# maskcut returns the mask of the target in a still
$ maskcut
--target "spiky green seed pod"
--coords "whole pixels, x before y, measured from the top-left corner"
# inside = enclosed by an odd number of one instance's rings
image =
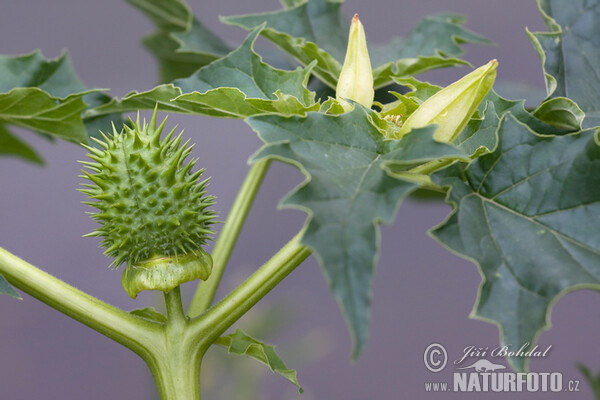
[[[90,170],[83,173],[93,184],[85,184],[81,191],[95,201],[85,203],[99,209],[91,216],[102,225],[88,236],[103,236],[102,246],[106,248],[105,254],[115,258],[110,267],[117,268],[124,262],[127,266],[123,274],[123,287],[133,299],[142,290],[161,290],[168,292],[181,283],[196,279],[207,279],[212,267],[212,259],[202,248],[213,233],[211,228],[216,214],[208,208],[214,204],[214,197],[205,195],[208,179],[198,182],[203,170],[191,172],[198,159],[184,163],[192,148],[187,142],[181,146],[181,134],[173,139],[175,127],[163,140],[159,139],[167,119],[156,127],[156,109],[149,124],[140,124],[139,115],[135,123],[131,121],[132,127],[125,126],[121,132],[117,132],[113,125],[113,135],[104,136],[105,141],[97,141],[102,149],[87,147],[90,152],[89,157],[95,162],[82,162]]]

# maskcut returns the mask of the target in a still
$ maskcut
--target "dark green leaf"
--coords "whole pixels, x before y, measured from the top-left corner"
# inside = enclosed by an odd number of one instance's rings
[[[252,338],[238,328],[235,333],[219,338],[214,343],[217,345],[227,348],[228,352],[238,355],[246,355],[259,361],[268,366],[272,372],[278,373],[297,386],[300,393],[302,393],[302,389],[297,381],[296,370],[288,369],[280,357],[276,354],[274,346],[265,344],[257,340]]]
[[[84,100],[98,98],[103,95],[85,87],[76,75],[70,60],[66,53],[53,60],[45,60],[39,51],[30,54],[13,56],[0,55],[0,123],[18,125],[32,130],[78,143],[87,143],[88,138],[81,114],[86,107]],[[21,143],[19,152],[32,159],[31,148],[27,152]],[[17,143],[13,137],[11,142],[14,147]]]
[[[294,2],[284,3],[285,9],[274,12],[222,18],[223,22],[251,30],[266,23],[266,28],[261,34],[291,55],[303,65],[307,65],[314,60],[318,61],[312,72],[329,86],[335,89],[346,51],[349,22],[340,9],[342,2],[327,0],[310,0],[306,2]],[[403,77],[415,75],[433,69],[467,63],[453,57],[464,53],[459,44],[472,43],[490,44],[488,40],[463,28],[464,19],[455,15],[441,14],[422,19],[406,39],[396,38],[389,43],[381,46],[370,45],[375,87],[379,88],[391,83],[393,77]]]
[[[474,157],[490,152],[495,148],[497,140],[496,132],[499,124],[499,117],[497,113],[493,102],[487,102],[482,118],[475,117],[471,119],[454,144],[466,153]]]
[[[172,37],[179,42],[179,47],[176,52],[181,53],[196,54],[199,56],[204,56],[208,59],[212,58],[212,60],[228,54],[233,49],[221,39],[215,35],[197,20],[193,20],[190,30],[182,33],[173,33]]]
[[[160,110],[165,111],[225,117],[242,118],[257,114],[275,112],[285,114],[303,114],[320,106],[314,102],[314,94],[306,88],[311,66],[304,69],[299,68],[293,71],[277,70],[263,62],[253,50],[253,45],[260,32],[260,28],[251,33],[240,47],[228,55],[202,68],[190,77],[176,81],[171,85],[161,85],[150,91],[141,93],[132,92],[120,101],[115,100],[88,113],[89,117],[114,112],[133,111],[141,108],[152,109],[158,103]]]
[[[307,0],[282,0],[280,1],[285,8],[290,8],[295,7],[301,4]]]
[[[323,0],[314,0],[309,2],[304,2],[294,7],[280,10],[276,12],[243,16],[221,18],[223,22],[251,30],[266,23],[265,29],[260,33],[265,37],[288,53],[302,65],[309,65],[313,60],[317,62],[312,72],[322,81],[331,87],[335,88],[342,66],[339,60],[343,59],[346,47],[346,36],[349,25],[339,11],[340,3]],[[322,47],[318,45],[319,39],[322,43]]]
[[[192,21],[192,15],[188,5],[183,0],[127,0],[128,3],[142,11],[147,17],[151,19],[158,28],[167,30],[184,31],[188,29]]]
[[[266,144],[255,156],[254,160],[269,158],[278,159],[296,166],[306,175],[306,181],[292,192],[282,202],[282,206],[302,209],[310,215],[307,229],[301,241],[316,252],[332,291],[343,311],[355,342],[354,357],[359,356],[367,337],[370,311],[371,287],[379,243],[377,224],[392,222],[401,199],[417,188],[418,184],[392,178],[386,171],[393,166],[410,165],[440,158],[464,157],[463,153],[448,145],[433,141],[433,127],[415,130],[401,140],[386,140],[373,121],[380,127],[382,122],[376,114],[357,105],[353,112],[337,115],[310,113],[305,117],[285,117],[277,115],[265,115],[252,117],[246,120]]]
[[[293,42],[303,39],[317,45],[338,61],[343,61],[347,44],[347,37],[350,24],[347,18],[341,11],[342,1],[320,0],[309,0],[298,4],[293,7],[285,8],[278,11],[258,14],[235,16],[220,18],[223,22],[241,27],[248,30],[253,30],[266,22],[266,27],[262,34],[269,39],[276,38],[275,45],[288,47],[286,41],[293,46],[302,44]],[[284,35],[288,37],[284,42]],[[270,33],[276,35],[270,37]]]
[[[502,342],[518,348],[527,342],[534,343],[539,333],[548,327],[548,314],[553,303],[566,292],[585,287],[597,288],[600,281],[600,172],[600,151],[597,132],[590,130],[575,134],[559,136],[538,135],[508,113],[502,119],[498,131],[498,142],[496,150],[475,160],[464,169],[457,165],[431,176],[435,183],[451,187],[448,200],[456,208],[449,218],[433,231],[433,235],[449,249],[477,263],[480,267],[483,279],[474,313],[475,318],[496,322],[500,327]],[[524,357],[516,357],[509,360],[518,371],[525,368]]]
[[[423,56],[419,55],[412,58],[404,58],[394,62],[389,62],[378,67],[373,70],[374,80],[374,88],[380,88],[386,86],[396,78],[409,77],[420,74],[433,69],[451,67],[459,65],[468,65],[468,63],[456,58],[445,58],[438,55],[434,56]]]
[[[53,60],[46,60],[38,50],[30,54],[14,56],[4,55],[0,55],[0,93],[5,93],[15,88],[36,87],[47,93],[53,97],[63,99],[73,94],[85,92],[89,91],[76,75],[72,66],[70,59],[66,53]]]
[[[7,155],[16,156],[28,161],[38,164],[43,165],[44,163],[43,159],[39,156],[37,152],[28,145],[17,138],[4,126],[0,124],[0,155]]]
[[[453,14],[438,14],[423,18],[409,34],[406,38],[395,38],[387,44],[380,46],[371,46],[371,53],[372,63],[374,67],[375,87],[380,87],[392,81],[393,77],[410,77],[434,69],[454,66],[467,63],[455,57],[465,54],[460,44],[471,43],[491,45],[489,40],[466,29],[462,26],[465,22],[465,17]]]
[[[459,45],[469,43],[491,45],[491,41],[461,26],[467,21],[464,16],[453,14],[443,13],[428,16],[419,21],[415,27],[406,38],[394,38],[387,44],[373,48],[371,56],[374,65],[380,65],[400,59],[414,58],[418,56],[434,56],[438,55],[451,56],[460,56],[465,52]]]
[[[600,126],[600,44],[597,40],[600,36],[600,0],[574,0],[570,1],[550,0],[538,0],[538,5],[550,32],[529,33],[530,38],[534,44],[542,60],[546,79],[547,94],[551,97],[567,97],[575,101],[586,114],[583,124],[586,128]]]
[[[156,322],[163,324],[167,322],[167,318],[162,314],[151,307],[142,309],[138,309],[130,311],[131,314]]]
[[[151,0],[129,0],[127,1],[149,17],[157,27],[157,31],[143,39],[143,43],[159,62],[161,82],[170,82],[175,79],[188,76],[203,66],[229,53],[232,49],[224,41],[208,29],[199,21],[195,19],[188,6],[184,1],[176,0],[155,1]]]
[[[2,294],[10,296],[18,299],[22,299],[22,298],[16,290],[8,283],[4,277],[0,274],[0,294]]]
[[[582,122],[584,119],[585,115],[581,109],[570,99],[562,97],[557,97],[548,99],[541,103],[539,107],[533,112],[533,116],[545,123],[566,131],[567,132],[573,132],[581,130]]]
[[[483,104],[488,101],[493,103],[498,116],[502,116],[506,113],[510,112],[516,119],[525,124],[534,131],[549,135],[562,135],[580,130],[575,121],[581,113],[578,110],[577,105],[567,99],[562,102],[563,107],[555,107],[561,103],[554,103],[554,100],[550,99],[545,100],[538,108],[540,118],[526,110],[524,106],[525,100],[508,100],[499,96],[492,90],[486,97],[482,103]],[[559,124],[558,121],[563,115],[569,115],[569,119]],[[569,124],[569,120],[573,122]]]

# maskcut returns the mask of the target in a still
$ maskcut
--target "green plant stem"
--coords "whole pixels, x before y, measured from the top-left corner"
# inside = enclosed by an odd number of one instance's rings
[[[166,307],[167,311],[168,325],[179,324],[185,324],[186,318],[183,309],[181,297],[181,291],[180,286],[178,286],[170,291],[164,294]]]
[[[435,160],[427,162],[412,169],[408,171],[413,174],[429,175],[434,172],[454,162],[454,159],[446,159],[442,160]]]
[[[153,359],[153,348],[160,344],[161,333],[162,329],[161,325],[135,316],[99,300],[77,289],[22,260],[0,247],[0,271],[10,284],[59,311],[99,332],[132,350],[145,360]]]
[[[166,400],[200,400],[199,374],[201,361],[204,351],[191,340],[188,334],[189,319],[184,314],[181,298],[180,286],[165,294],[165,300],[167,312],[167,319],[162,346],[156,348],[154,362],[148,364],[155,380],[161,399]]]
[[[194,320],[187,319],[183,309],[179,287],[165,294],[168,322],[164,325],[137,317],[94,298],[33,266],[0,248],[0,272],[10,284],[78,321],[90,327],[134,351],[146,362],[154,378],[162,400],[200,400],[199,372],[203,355],[214,341],[308,257],[312,252],[299,242],[303,232],[297,235],[250,277],[216,305]]]
[[[205,281],[199,283],[187,313],[190,317],[194,317],[200,314],[206,310],[211,306],[225,269],[247,215],[270,164],[270,160],[260,160],[252,165],[244,181],[232,206],[226,221],[222,229],[212,252],[213,264],[213,269],[209,278]]]
[[[166,294],[167,321],[164,340],[165,345],[156,350],[156,358],[153,363],[148,363],[157,385],[162,400],[200,400],[199,374],[202,358],[207,349],[235,322],[288,275],[311,254],[310,250],[299,242],[303,232],[297,235],[256,272],[221,301],[203,314],[191,320],[184,315],[179,287]]]
[[[203,314],[192,321],[190,325],[190,334],[201,342],[201,346],[207,348],[223,333],[298,266],[311,254],[310,249],[299,242],[304,232],[300,232],[282,248],[266,263],[222,300]]]

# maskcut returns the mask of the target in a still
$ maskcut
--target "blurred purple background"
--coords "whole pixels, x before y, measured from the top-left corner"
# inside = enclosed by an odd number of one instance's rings
[[[449,253],[425,234],[428,229],[441,222],[451,209],[438,203],[419,203],[409,200],[401,207],[395,224],[382,227],[382,250],[375,281],[370,341],[360,361],[350,362],[351,341],[340,312],[313,257],[300,267],[257,306],[265,313],[274,304],[289,305],[285,334],[270,339],[291,368],[296,368],[306,394],[298,396],[294,386],[266,371],[264,399],[378,399],[537,398],[591,398],[591,392],[583,381],[577,394],[512,393],[467,395],[425,393],[424,382],[450,381],[452,368],[434,375],[423,364],[423,351],[432,342],[444,344],[452,361],[468,346],[498,347],[498,330],[494,325],[469,319],[481,278],[475,265]],[[142,308],[158,302],[161,297],[145,293],[133,302],[120,286],[120,272],[108,270],[109,260],[101,253],[97,240],[80,238],[95,227],[76,189],[82,180],[78,177],[83,149],[65,142],[50,143],[30,133],[19,131],[47,160],[45,169],[6,157],[0,158],[0,246],[87,292],[124,309]],[[145,365],[130,351],[25,295],[23,301],[0,297],[0,399],[151,399],[157,397]],[[111,88],[110,94],[122,96],[131,90],[147,90],[155,85],[157,77],[156,63],[139,44],[140,38],[154,29],[145,17],[121,0],[96,1],[64,0],[51,1],[3,0],[0,6],[0,54],[27,53],[39,48],[52,59],[67,48],[80,78],[89,87]],[[382,42],[394,35],[405,35],[422,16],[445,10],[468,15],[467,27],[495,41],[497,47],[469,46],[465,59],[478,66],[493,58],[499,59],[498,82],[512,82],[539,90],[544,88],[540,62],[524,31],[526,26],[533,31],[546,30],[534,0],[479,0],[373,1],[346,0],[344,9],[348,17],[358,11],[370,42]],[[223,285],[228,289],[247,276],[300,229],[306,216],[298,211],[276,211],[278,200],[304,178],[291,166],[275,163],[269,172],[234,253]],[[242,121],[171,115],[167,125],[177,124],[197,143],[194,154],[212,178],[210,191],[218,197],[217,208],[224,219],[237,189],[246,174],[248,158],[261,143]],[[595,291],[580,291],[565,296],[555,306],[551,315],[553,328],[540,336],[540,347],[554,346],[548,357],[531,362],[532,371],[561,371],[566,379],[582,379],[574,364],[581,361],[596,371],[600,366],[597,333],[600,329],[600,299]],[[217,16],[279,9],[278,0],[222,0],[214,2],[189,1],[202,22],[232,43],[239,44],[246,32],[218,23]],[[425,79],[445,85],[468,71],[464,68],[426,74]],[[252,314],[235,325],[242,328],[252,320]],[[203,370],[203,379],[210,382],[213,371]],[[186,285],[184,290],[189,301],[194,285]],[[302,358],[296,349],[299,342],[305,343]]]

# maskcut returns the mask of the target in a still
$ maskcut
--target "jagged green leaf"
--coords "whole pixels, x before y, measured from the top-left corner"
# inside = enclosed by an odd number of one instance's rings
[[[15,136],[4,126],[0,124],[0,155],[7,155],[19,157],[27,161],[38,164],[43,165],[44,162],[37,152],[24,142],[20,140]]]
[[[127,0],[127,2],[138,9],[146,15],[158,28],[167,30],[184,31],[188,29],[192,21],[193,17],[189,7],[184,0]]]
[[[509,100],[503,98],[492,90],[486,97],[482,103],[489,102],[493,103],[498,116],[501,116],[509,112],[518,120],[526,125],[536,132],[542,132],[549,135],[561,135],[575,132],[580,130],[581,112],[575,103],[567,99],[560,99],[559,103],[552,99],[547,99],[532,113],[525,109],[525,100]]]
[[[552,126],[567,132],[574,132],[580,130],[585,116],[585,113],[570,99],[562,97],[556,97],[547,99],[540,104],[537,109],[533,111],[532,115],[541,121]]]
[[[307,0],[280,0],[281,4],[286,8],[290,8],[295,7],[301,4]]]
[[[221,18],[222,22],[240,27],[248,30],[252,30],[266,23],[265,29],[261,32],[263,36],[288,53],[302,65],[307,65],[314,61],[318,62],[312,72],[330,87],[335,88],[341,68],[341,61],[343,61],[347,44],[347,37],[350,24],[340,10],[342,2],[326,0],[312,0],[299,3],[295,2],[294,6],[285,8],[275,12]]]
[[[235,333],[218,338],[214,343],[227,349],[229,354],[245,355],[257,360],[268,366],[272,371],[281,375],[298,387],[298,391],[302,393],[302,389],[297,380],[297,375],[296,371],[288,368],[275,351],[275,347],[271,345],[267,345],[257,340],[252,338],[238,328]]]
[[[474,116],[454,143],[467,154],[471,154],[473,158],[492,151],[496,146],[497,137],[496,133],[500,119],[504,115],[510,112],[516,119],[525,124],[535,131],[550,135],[561,135],[580,130],[581,114],[576,104],[569,100],[563,98],[546,100],[532,113],[528,112],[524,106],[525,100],[514,101],[505,99],[491,91],[481,104],[480,109],[482,117]]]
[[[223,22],[250,30],[267,23],[262,35],[291,55],[303,65],[307,65],[314,60],[318,61],[312,72],[331,88],[335,88],[346,50],[349,22],[341,11],[342,1],[322,0],[309,0],[302,2],[294,2],[284,3],[284,9],[273,12],[221,18]],[[464,53],[459,44],[466,43],[490,44],[488,40],[463,28],[464,18],[449,13],[427,17],[419,22],[407,38],[394,38],[390,43],[380,46],[369,44],[373,68],[375,88],[383,87],[392,82],[392,77],[402,77],[415,75],[432,69],[453,66],[466,63],[454,57]]]
[[[475,160],[464,169],[457,165],[431,176],[435,183],[451,187],[447,201],[454,206],[454,211],[446,221],[432,231],[433,235],[452,251],[479,264],[483,279],[472,316],[499,324],[503,344],[509,344],[517,349],[526,342],[534,343],[538,335],[549,326],[548,315],[552,304],[566,292],[585,287],[598,289],[600,282],[600,151],[597,132],[589,130],[574,134],[557,136],[537,134],[510,114],[505,114],[498,129],[498,144],[494,151]],[[523,370],[526,366],[523,356],[508,359],[516,370]]]
[[[428,16],[421,19],[406,38],[394,38],[387,44],[374,47],[371,56],[374,60],[374,65],[380,65],[400,59],[407,59],[419,56],[434,56],[438,55],[451,56],[458,56],[463,55],[465,50],[459,45],[469,43],[475,44],[492,45],[491,41],[463,27],[466,22],[466,18],[460,15],[448,13],[442,13]]]
[[[567,97],[576,102],[586,114],[583,124],[585,128],[600,126],[600,43],[598,39],[600,35],[600,0],[575,0],[571,1],[545,0],[538,0],[538,5],[548,28],[548,32],[528,33],[542,60],[546,81],[547,94],[551,97]]]
[[[297,208],[309,213],[308,224],[302,242],[314,250],[320,262],[333,294],[340,304],[354,340],[354,358],[359,355],[366,341],[368,331],[373,274],[379,246],[377,223],[391,223],[401,199],[417,188],[419,184],[396,179],[388,174],[388,168],[410,165],[440,158],[464,157],[463,153],[451,146],[432,140],[434,126],[415,130],[401,140],[385,140],[379,129],[382,123],[376,113],[369,111],[357,104],[352,112],[337,115],[310,113],[305,117],[286,117],[278,115],[264,115],[252,117],[246,120],[266,144],[252,159],[278,159],[296,166],[305,174],[306,180],[282,201],[281,206]]]
[[[371,56],[374,67],[375,87],[381,87],[391,82],[393,78],[404,77],[410,77],[433,69],[449,67],[468,63],[455,57],[461,56],[465,51],[459,46],[466,43],[485,44],[489,46],[492,42],[477,34],[462,27],[467,20],[462,16],[454,14],[443,13],[426,17],[419,21],[406,38],[394,38],[387,44],[379,46],[372,46]]]
[[[137,8],[150,18],[157,27],[157,31],[143,38],[143,43],[159,62],[161,82],[170,82],[175,79],[188,76],[203,66],[231,52],[231,47],[194,17],[188,5],[183,0],[165,0],[161,1],[149,0],[126,0],[132,5]]]
[[[430,70],[455,66],[460,65],[468,65],[468,63],[457,58],[446,58],[439,56],[417,56],[409,58],[404,58],[394,62],[388,62],[378,67],[373,70],[375,88],[381,88],[388,85],[396,78],[409,77],[423,73]]]
[[[181,33],[173,33],[172,36],[179,44],[178,53],[182,54],[194,54],[206,57],[205,63],[207,64],[213,60],[228,54],[233,49],[225,42],[210,31],[202,24],[198,20],[194,19],[189,30]]]
[[[163,324],[167,322],[167,318],[163,314],[159,312],[155,309],[151,307],[148,307],[143,309],[138,309],[130,311],[130,315],[131,314],[156,322]]]
[[[311,66],[290,71],[275,69],[263,62],[260,56],[253,51],[253,45],[260,32],[260,28],[251,33],[238,49],[226,56],[202,68],[188,78],[177,80],[172,84],[159,86],[147,92],[132,92],[120,100],[114,100],[89,112],[87,116],[98,116],[106,113],[130,111],[141,109],[153,109],[158,102],[159,109],[163,111],[237,118],[242,118],[257,114],[276,112],[284,114],[304,114],[319,107],[314,101],[314,93],[309,91],[306,86],[310,73]]]
[[[496,132],[499,124],[499,117],[497,113],[493,102],[487,102],[483,111],[483,116],[480,118],[476,116],[472,118],[456,140],[455,145],[468,154],[474,157],[490,152],[495,148],[497,140]]]
[[[27,128],[35,131],[52,135],[67,140],[79,143],[87,143],[87,133],[80,114],[87,108],[83,100],[83,94],[77,94],[61,99],[53,97],[46,92],[36,87],[28,87],[26,88],[15,88],[6,93],[0,93],[0,123],[11,124]]]
[[[4,277],[0,274],[0,295],[2,294],[10,296],[18,299],[22,299],[22,298],[16,290],[8,283]]]
[[[149,91],[139,93],[137,92],[131,92],[120,100],[116,98],[105,104],[90,110],[86,113],[86,116],[92,118],[115,112],[127,112],[145,109],[153,109],[157,104],[160,111],[188,114],[208,115],[222,117],[232,116],[228,113],[224,113],[213,110],[205,106],[195,106],[194,104],[178,102],[177,98],[182,95],[181,89],[171,84],[164,84],[156,87]]]
[[[75,73],[68,54],[64,53],[56,59],[46,60],[39,51],[23,55],[0,55],[0,123],[17,125],[41,133],[78,143],[87,143],[89,130],[91,136],[98,126],[103,125],[110,126],[105,121],[83,120],[81,114],[87,108],[86,103],[97,105],[106,101],[109,97],[97,91],[88,89],[79,79]],[[2,134],[5,142],[4,154],[9,152],[9,140],[12,155],[17,148],[20,155],[41,163],[40,157],[5,129]],[[119,115],[112,115],[112,119],[118,119]]]
[[[71,95],[89,91],[89,90],[79,79],[75,73],[67,53],[63,53],[59,58],[51,60],[46,60],[39,51],[28,54],[15,56],[9,55],[0,55],[0,93],[5,93],[15,88],[36,87],[53,97],[63,99]]]

